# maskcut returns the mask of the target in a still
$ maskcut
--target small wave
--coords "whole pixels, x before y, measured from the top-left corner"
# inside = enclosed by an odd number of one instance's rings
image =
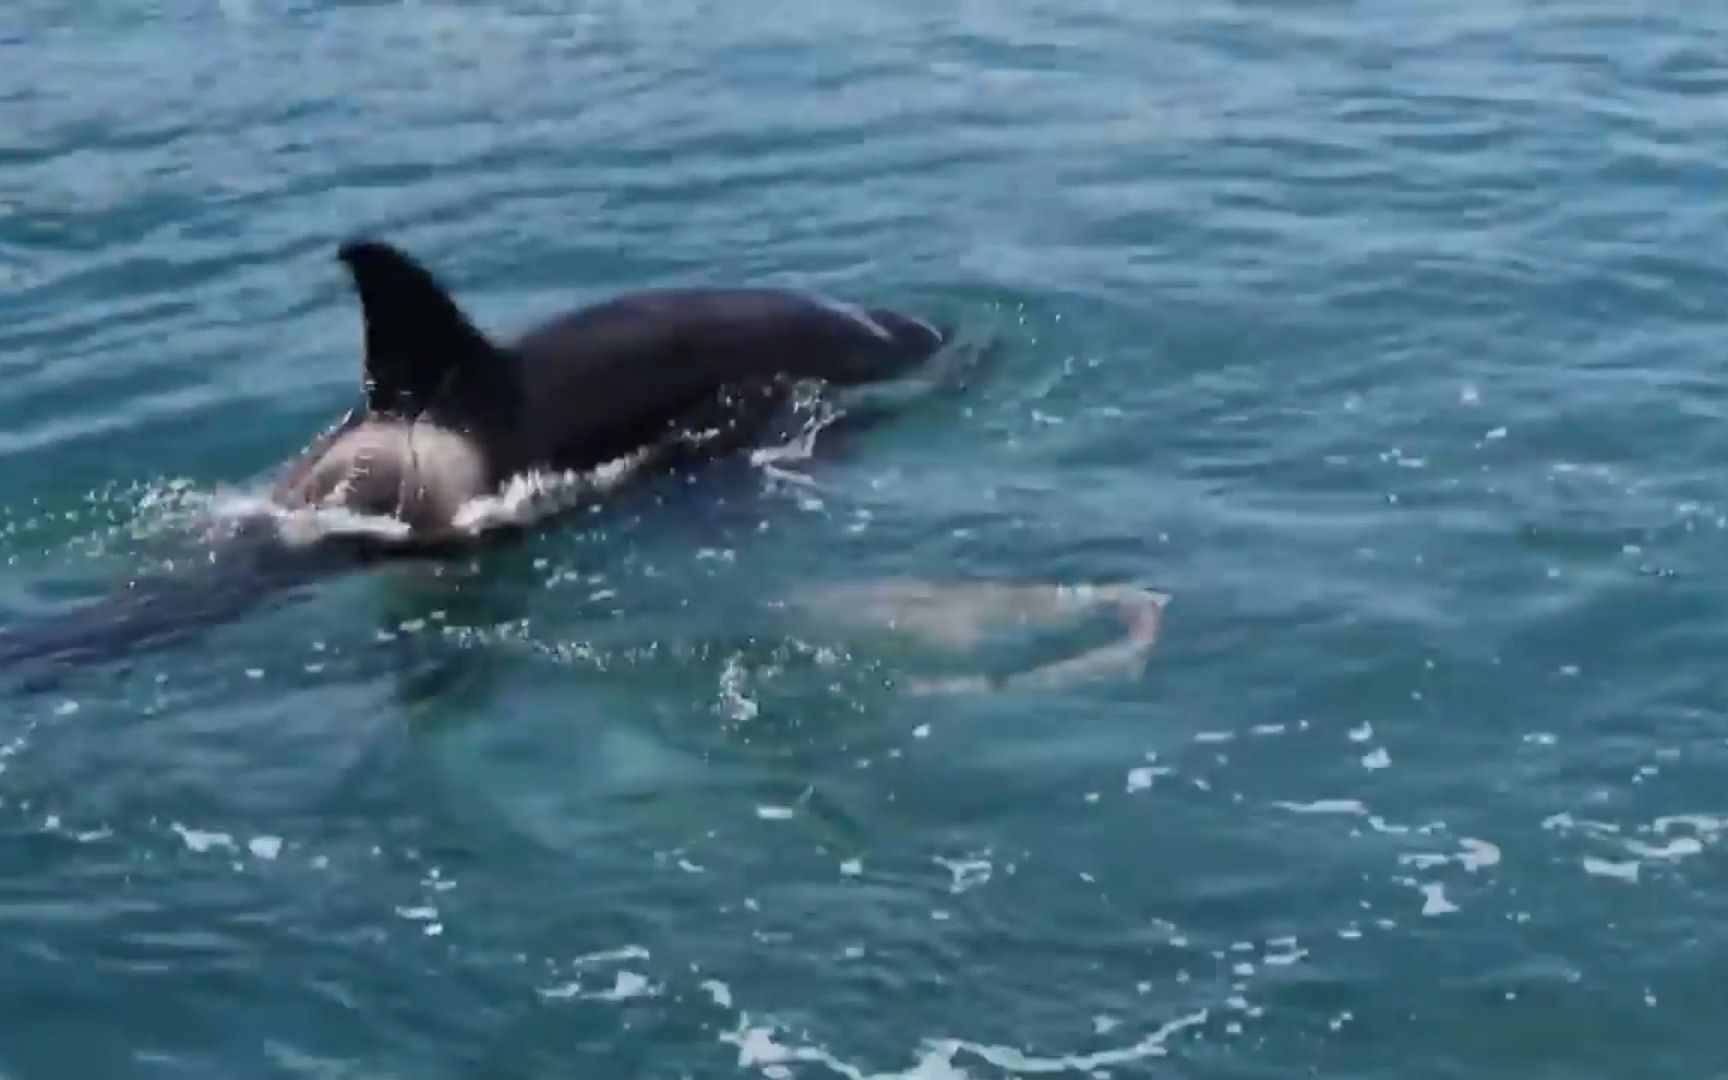
[[[528,525],[565,512],[594,497],[608,495],[657,464],[680,452],[726,436],[724,428],[686,431],[675,438],[647,446],[587,470],[534,470],[511,478],[497,493],[468,501],[457,513],[452,524],[457,532],[476,534],[492,528]],[[785,442],[752,449],[747,460],[769,475],[782,478],[795,477],[779,465],[783,462],[811,459],[820,433],[841,417],[843,411],[821,397],[819,385],[800,384],[790,405],[794,414],[805,418]]]
[[[87,494],[78,510],[57,512],[44,510],[30,517],[0,522],[0,537],[45,530],[52,520],[96,516],[105,506],[110,520],[96,535],[67,541],[75,546],[103,548],[112,538],[146,541],[176,538],[206,543],[241,535],[260,535],[294,549],[304,549],[329,539],[358,539],[406,547],[417,539],[410,524],[393,515],[361,512],[338,505],[285,506],[269,497],[266,483],[205,487],[186,477],[172,477]],[[446,538],[476,537],[495,529],[529,526],[609,495],[656,466],[726,434],[722,429],[687,431],[588,469],[533,470],[510,477],[495,491],[467,500],[454,514]],[[772,479],[812,482],[782,465],[811,458],[820,433],[843,414],[814,389],[793,399],[792,406],[800,421],[783,441],[755,448],[747,455],[750,464]]]
[[[330,536],[360,536],[391,540],[407,539],[410,529],[406,523],[390,516],[358,513],[339,506],[286,507],[257,492],[226,490],[211,494],[201,523],[203,532],[210,535],[225,531],[243,530],[263,525],[273,530],[276,538],[290,547],[304,547]]]
[[[510,478],[496,494],[470,500],[459,509],[453,521],[453,528],[460,532],[477,534],[491,528],[526,525],[570,510],[592,496],[610,493],[635,476],[660,454],[657,447],[647,447],[588,470],[533,471]]]
[[[330,538],[359,538],[399,543],[413,539],[411,526],[395,516],[359,512],[338,505],[284,506],[257,489],[227,489],[210,493],[200,500],[186,499],[176,505],[176,516],[206,536],[261,527],[270,529],[278,541],[297,549]],[[653,449],[645,449],[588,470],[532,471],[511,478],[495,492],[469,500],[459,508],[450,525],[453,533],[474,536],[496,528],[527,525],[569,510],[593,495],[610,493],[636,474],[654,455]]]
[[[1169,1056],[1169,1040],[1187,1029],[1205,1024],[1210,1019],[1210,1010],[1201,1009],[1166,1022],[1131,1045],[1084,1054],[1037,1056],[1019,1048],[978,1043],[952,1038],[925,1038],[918,1049],[916,1064],[907,1070],[893,1073],[868,1073],[820,1046],[791,1044],[778,1040],[772,1027],[751,1025],[749,1013],[741,1014],[738,1028],[721,1036],[721,1041],[737,1048],[739,1068],[754,1068],[770,1078],[790,1076],[789,1063],[813,1063],[850,1080],[959,1080],[969,1075],[954,1062],[962,1055],[972,1056],[1012,1073],[1100,1075],[1102,1070]]]

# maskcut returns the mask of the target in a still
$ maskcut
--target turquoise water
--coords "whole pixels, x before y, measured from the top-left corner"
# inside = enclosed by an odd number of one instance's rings
[[[630,495],[473,560],[340,577],[179,647],[88,670],[0,710],[0,1073],[8,1077],[1566,1077],[1728,1077],[1728,733],[1716,665],[1727,628],[1723,298],[1728,295],[1728,19],[1702,4],[1646,16],[1609,4],[594,4],[221,0],[10,4],[0,18],[0,613],[10,622],[58,610],[186,549],[175,523],[204,494],[252,483],[351,400],[359,325],[333,246],[351,232],[383,234],[429,261],[488,328],[515,330],[565,305],[651,284],[789,283],[945,319],[999,347],[964,393],[912,399],[889,421],[795,464],[802,480],[744,467]],[[1144,673],[1062,686],[919,698],[904,680],[934,663],[926,645],[779,612],[769,600],[800,588],[883,577],[1145,585],[1174,598]]]

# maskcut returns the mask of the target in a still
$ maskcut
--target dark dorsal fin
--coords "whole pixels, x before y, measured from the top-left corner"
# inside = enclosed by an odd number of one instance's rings
[[[381,241],[359,238],[342,243],[337,255],[349,271],[359,295],[364,323],[364,379],[367,408],[371,412],[413,418],[451,393],[468,388],[500,359],[495,348],[471,322],[429,271],[399,249]]]

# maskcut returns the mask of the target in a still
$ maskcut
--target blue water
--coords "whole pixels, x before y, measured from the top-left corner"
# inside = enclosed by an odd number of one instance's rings
[[[504,334],[570,304],[659,283],[787,283],[943,319],[998,348],[963,393],[913,398],[886,422],[795,464],[799,479],[737,467],[546,525],[522,544],[440,567],[400,566],[332,580],[181,646],[88,670],[0,709],[0,1074],[9,1077],[1529,1077],[1728,1077],[1728,724],[1717,666],[1728,629],[1725,351],[1728,347],[1728,16],[1709,5],[1524,4],[602,3],[312,0],[13,1],[0,16],[0,612],[10,622],[52,613],[188,549],[175,524],[208,493],[252,484],[352,400],[360,331],[334,245],[359,231],[391,238],[433,265],[483,325]],[[904,693],[907,674],[940,664],[921,643],[794,616],[769,601],[801,588],[874,578],[1136,584],[1170,593],[1161,639],[1141,674],[938,698]]]

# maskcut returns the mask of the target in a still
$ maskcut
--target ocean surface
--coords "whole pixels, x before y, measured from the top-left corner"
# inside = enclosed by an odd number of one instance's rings
[[[872,426],[670,482],[645,481],[472,556],[335,575],[180,642],[0,690],[0,1078],[648,1078],[1728,1078],[1728,562],[1728,8],[1561,3],[565,2],[558,0],[11,0],[0,9],[0,623],[28,627],[166,563],[198,563],[197,508],[256,486],[355,398],[361,324],[335,245],[367,232],[422,257],[489,331],[508,335],[565,306],[664,284],[782,284],[921,314],[986,347],[960,387],[901,395]],[[915,693],[919,676],[1019,672],[1110,638],[1109,605],[1062,627],[996,626],[961,650],[880,624],[879,583],[941,582],[939,619],[1057,585],[1138,586],[1171,597],[1145,665],[1048,685],[1010,678],[971,693]]]

